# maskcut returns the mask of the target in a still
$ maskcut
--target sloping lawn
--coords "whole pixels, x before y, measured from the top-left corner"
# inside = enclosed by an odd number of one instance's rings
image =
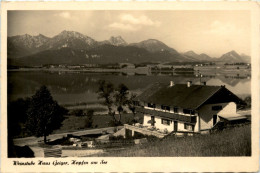
[[[109,152],[98,156],[107,156],[130,157],[155,157],[166,156],[170,157],[183,156],[251,156],[251,125],[245,125],[230,129],[226,129],[222,131],[211,134],[205,135],[200,135],[188,137],[170,137],[166,139],[162,140],[158,140],[141,145],[130,147],[124,150]]]

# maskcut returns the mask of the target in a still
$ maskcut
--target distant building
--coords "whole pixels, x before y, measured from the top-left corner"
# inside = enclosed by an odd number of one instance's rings
[[[85,67],[99,67],[99,64],[84,64]]]
[[[139,105],[136,111],[144,115],[143,126],[151,126],[158,130],[172,132],[196,132],[200,133],[211,129],[221,120],[243,119],[247,118],[237,114],[237,104],[243,104],[243,101],[230,91],[224,86],[207,86],[205,82],[201,85],[193,85],[191,81],[186,84],[175,84],[171,81],[169,85],[157,83],[153,85],[136,98],[136,101]]]
[[[83,67],[85,66],[75,65],[70,65],[68,66],[67,67],[67,68],[72,69],[81,69],[79,68]]]
[[[133,69],[135,68],[135,65],[131,63],[119,63],[120,68],[127,68],[130,69],[128,68]]]

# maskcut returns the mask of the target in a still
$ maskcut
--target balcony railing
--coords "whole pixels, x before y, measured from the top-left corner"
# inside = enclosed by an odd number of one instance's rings
[[[196,123],[196,116],[190,116],[178,115],[180,114],[166,112],[158,111],[150,109],[146,109],[142,107],[137,107],[136,110],[136,112],[143,113],[143,114],[147,114],[155,116],[158,116],[171,119],[174,120],[186,122],[191,123]]]
[[[157,132],[159,131],[153,131],[146,128],[148,127],[139,127],[126,124],[124,125],[125,129],[131,130],[135,132],[138,132],[145,135],[152,136],[150,135],[155,136],[159,138],[162,138],[168,134]]]

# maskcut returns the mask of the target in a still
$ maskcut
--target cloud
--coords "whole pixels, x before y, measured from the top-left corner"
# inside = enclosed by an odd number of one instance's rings
[[[238,35],[242,33],[242,28],[240,28],[235,25],[231,23],[224,23],[217,20],[211,23],[210,28],[208,32],[208,33],[218,35],[223,35],[221,36],[228,35]]]
[[[110,28],[114,29],[118,29],[128,31],[135,31],[140,29],[145,26],[160,26],[160,22],[156,21],[154,21],[146,16],[145,15],[139,16],[137,17],[130,14],[123,14],[119,17],[119,21],[108,25]]]
[[[72,17],[70,13],[68,12],[60,12],[62,13],[58,13],[55,15],[66,19],[71,19]]]
[[[113,29],[117,29],[129,31],[133,31],[138,30],[138,28],[133,26],[134,25],[119,23],[116,22],[109,25],[109,27]]]
[[[152,21],[151,19],[146,16],[143,15],[139,17],[135,17],[129,14],[123,14],[120,18],[122,22],[129,23],[135,25],[141,25],[154,26],[152,25],[157,26],[161,25],[160,24],[160,22],[156,21]]]

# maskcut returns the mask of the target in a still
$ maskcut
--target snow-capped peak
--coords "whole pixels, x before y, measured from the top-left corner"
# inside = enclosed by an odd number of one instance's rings
[[[111,43],[110,44],[117,46],[123,46],[127,45],[126,41],[120,36],[115,36],[117,37],[111,36],[109,40],[107,40]]]

